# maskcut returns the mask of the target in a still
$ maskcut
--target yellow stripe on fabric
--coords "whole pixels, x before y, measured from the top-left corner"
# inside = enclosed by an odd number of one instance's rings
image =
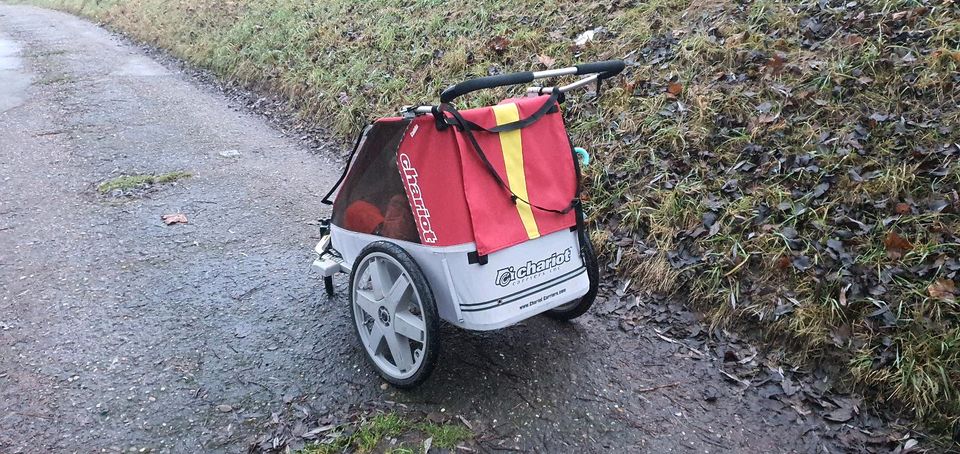
[[[525,200],[529,200],[524,170],[523,154],[521,140],[521,130],[517,130],[502,132],[499,135],[507,176],[507,181],[510,188],[517,196]],[[529,204],[517,199],[516,208],[529,239],[541,237],[531,208]],[[515,103],[497,105],[493,107],[497,125],[501,125],[514,122],[519,120],[519,111]]]

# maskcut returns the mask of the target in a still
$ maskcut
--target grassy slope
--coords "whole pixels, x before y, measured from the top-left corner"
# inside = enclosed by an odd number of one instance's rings
[[[597,99],[575,97],[567,105],[574,140],[591,148],[598,162],[588,169],[591,220],[600,226],[595,241],[638,290],[665,293],[683,290],[718,323],[759,323],[773,340],[787,340],[805,358],[837,357],[855,384],[874,387],[876,399],[900,402],[941,429],[960,417],[960,308],[949,288],[958,278],[960,112],[957,108],[960,58],[960,13],[952,2],[891,0],[853,3],[757,0],[750,2],[655,0],[644,2],[601,0],[591,2],[482,0],[454,7],[437,0],[382,1],[225,0],[36,0],[40,3],[88,15],[231,79],[283,94],[300,106],[305,116],[344,135],[352,135],[366,119],[393,113],[399,105],[434,101],[440,89],[469,75],[542,68],[552,58],[555,65],[623,56],[635,64]],[[571,45],[577,34],[603,26],[585,47]],[[472,103],[495,102],[495,93],[476,96]]]

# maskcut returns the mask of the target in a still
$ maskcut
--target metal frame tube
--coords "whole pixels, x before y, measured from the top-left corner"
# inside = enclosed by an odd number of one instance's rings
[[[552,94],[554,89],[558,89],[562,93],[582,87],[590,84],[596,82],[599,76],[594,74],[567,85],[559,87],[530,87],[527,89],[527,93],[543,94]]]
[[[578,71],[576,67],[564,67],[566,68],[553,69],[549,70],[539,71],[533,72],[534,79],[557,77],[567,75],[574,75]]]

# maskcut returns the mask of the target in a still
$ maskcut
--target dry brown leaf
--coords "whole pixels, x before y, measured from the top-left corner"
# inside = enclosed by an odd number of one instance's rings
[[[182,213],[177,213],[173,214],[167,214],[161,216],[162,221],[167,225],[180,224],[184,224],[188,223],[187,217]]]
[[[931,59],[938,60],[945,56],[952,59],[958,63],[960,63],[960,51],[952,51],[948,49],[942,48],[933,51],[930,55]]]
[[[855,34],[851,34],[846,36],[842,39],[842,43],[847,46],[856,46],[861,44],[865,42],[865,40],[862,36]]]
[[[503,37],[493,37],[487,44],[488,49],[500,55],[506,52],[510,45],[511,41]]]
[[[789,269],[791,265],[791,261],[790,257],[786,256],[782,256],[777,259],[776,263],[776,267],[781,270]]]
[[[675,82],[670,82],[667,88],[667,93],[674,96],[678,96],[683,90],[683,86],[679,83]]]
[[[901,20],[905,19],[912,22],[916,18],[927,14],[930,8],[924,7],[918,7],[910,10],[896,12],[891,15],[893,20]]]
[[[903,254],[909,251],[913,248],[913,244],[909,241],[896,233],[891,231],[885,236],[884,243],[888,257],[895,259],[902,257]]]
[[[777,74],[781,73],[784,66],[786,62],[786,58],[782,55],[776,52],[768,61],[766,65],[770,69],[773,74]]]
[[[913,247],[912,243],[899,235],[895,232],[890,231],[886,236],[884,240],[884,243],[887,250],[897,250],[908,251],[912,249]]]
[[[942,301],[951,303],[955,301],[956,286],[954,280],[941,278],[938,279],[928,286],[927,290],[930,297]]]
[[[539,62],[547,68],[551,67],[555,64],[556,60],[557,59],[544,55],[539,55],[537,58]]]
[[[849,421],[853,418],[855,409],[851,407],[840,407],[828,413],[824,413],[824,418],[832,422],[841,423]]]
[[[766,124],[771,123],[775,121],[780,117],[779,113],[770,113],[766,114],[763,114],[758,117],[757,120],[759,123]]]

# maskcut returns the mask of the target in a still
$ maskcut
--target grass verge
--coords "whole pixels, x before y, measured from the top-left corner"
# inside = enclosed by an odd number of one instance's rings
[[[159,184],[170,183],[193,176],[188,172],[178,171],[159,174],[122,175],[103,182],[98,185],[97,190],[104,195],[115,190],[126,191],[139,188],[144,188]]]
[[[396,454],[419,453],[424,451],[424,442],[429,439],[431,446],[444,449],[454,449],[460,444],[473,439],[473,433],[463,425],[450,423],[439,424],[427,421],[416,422],[410,419],[394,413],[379,413],[370,418],[361,420],[355,427],[342,427],[323,442],[313,444],[300,451],[301,454],[329,454],[345,452],[367,453],[372,452],[387,452]]]
[[[173,2],[161,0],[35,0],[41,4],[86,15],[234,81],[284,96],[301,109],[304,118],[348,137],[368,119],[394,113],[399,105],[435,101],[440,89],[465,78],[518,70],[533,70],[607,58],[626,58],[631,66],[599,96],[572,95],[565,108],[574,142],[591,147],[596,162],[586,169],[589,218],[604,257],[641,292],[686,296],[718,325],[759,326],[771,342],[791,345],[801,361],[829,360],[840,365],[848,381],[874,400],[897,405],[945,433],[960,420],[960,306],[957,289],[960,249],[960,126],[960,15],[953,1],[911,0],[845,1],[763,0],[724,2],[706,0],[592,1],[480,0],[464,6],[436,0],[387,1],[207,0]],[[503,95],[485,92],[464,100],[470,104],[490,104]]]

